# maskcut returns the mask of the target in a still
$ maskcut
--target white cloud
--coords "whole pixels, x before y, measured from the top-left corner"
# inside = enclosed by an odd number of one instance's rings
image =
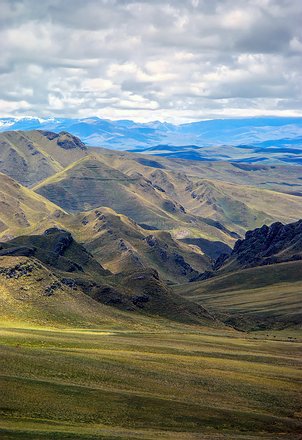
[[[161,0],[63,0],[1,0],[0,33],[1,48],[0,71],[0,112],[3,116],[28,114],[34,116],[98,116],[110,118],[132,118],[138,120],[162,119],[176,122],[222,116],[241,116],[267,114],[302,114],[301,69],[302,33],[302,2],[298,0],[175,0],[171,1]]]

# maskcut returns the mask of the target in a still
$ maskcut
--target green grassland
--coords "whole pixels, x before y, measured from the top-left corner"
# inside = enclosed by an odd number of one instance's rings
[[[57,144],[58,139],[62,140],[66,140],[66,135],[62,135],[54,137],[48,137],[38,130],[32,131],[11,131],[0,133],[0,171],[8,175],[22,184],[28,186],[40,181],[61,170],[72,162],[85,156],[87,152],[80,148],[73,148],[70,155],[70,150],[62,148]]]
[[[302,284],[302,265],[301,260],[240,270],[220,275],[205,281],[175,286],[174,291],[192,301],[202,304],[210,310],[214,310],[226,318],[236,317],[237,324],[243,319],[242,326],[248,328],[257,328],[257,323],[265,327],[301,326],[302,319],[301,306]]]
[[[290,338],[283,332],[260,336],[242,334],[231,329],[215,329],[192,326],[182,326],[166,321],[149,320],[136,316],[141,325],[130,330],[128,326],[118,329],[107,323],[97,329],[69,327],[62,328],[22,325],[16,321],[6,321],[2,323],[0,332],[1,340],[1,411],[0,432],[3,439],[207,439],[298,439],[302,428],[300,383],[301,375],[301,354],[302,340]]]

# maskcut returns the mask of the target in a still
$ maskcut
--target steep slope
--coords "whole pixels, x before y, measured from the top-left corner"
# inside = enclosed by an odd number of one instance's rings
[[[52,228],[45,231],[43,235],[21,236],[0,244],[0,256],[12,255],[22,256],[35,257],[45,264],[53,268],[63,272],[78,273],[82,273],[100,280],[105,276],[110,274],[98,263],[94,259],[86,250],[83,246],[79,245],[73,238],[69,232],[55,228]]]
[[[107,165],[97,156],[89,156],[73,164],[61,172],[47,179],[33,188],[38,193],[43,195],[51,201],[55,200],[58,205],[71,212],[77,212],[85,210],[89,210],[101,206],[108,206],[117,211],[130,217],[139,223],[149,223],[151,228],[158,228],[174,222],[168,212],[169,209],[179,213],[181,212],[181,207],[170,204],[170,200],[168,200],[145,179],[141,176],[137,175],[133,176],[128,176],[117,170]]]
[[[16,235],[23,233],[31,233],[38,225],[44,228],[53,221],[60,222],[66,215],[63,210],[48,200],[31,190],[22,186],[11,178],[4,174],[0,173],[0,237]]]
[[[101,208],[97,210],[81,214],[71,215],[66,213],[60,208],[42,196],[19,184],[4,174],[0,174],[0,237],[6,240],[22,234],[38,234],[51,227],[65,228],[73,232],[78,239],[101,261],[105,262],[105,266],[115,273],[126,270],[151,267],[157,270],[163,279],[175,282],[188,280],[210,268],[210,261],[199,249],[174,240],[169,233],[158,231],[149,231],[142,228],[127,217],[119,214],[109,208]]]
[[[44,288],[43,295],[52,297],[59,290],[64,290],[65,286],[72,289],[79,290],[98,302],[116,307],[121,310],[138,311],[148,315],[158,315],[168,319],[190,323],[200,323],[205,322],[213,324],[215,320],[203,307],[190,302],[175,294],[159,279],[157,272],[151,269],[145,269],[113,275],[102,267],[85,248],[76,242],[69,232],[53,228],[45,231],[43,235],[25,236],[18,237],[8,242],[0,243],[0,257],[4,258],[3,263],[5,267],[7,257],[12,262],[11,258],[28,257],[27,263],[38,261],[49,270],[58,279]],[[17,279],[24,276],[32,277],[32,269],[25,269],[17,264],[15,266],[0,270],[0,275],[7,279]]]
[[[261,329],[294,327],[301,328],[302,324],[301,299],[302,285],[302,261],[297,261],[239,270],[233,272],[219,273],[215,277],[205,280],[182,285],[174,288],[175,292],[190,300],[205,306],[227,324],[243,330],[261,330]]]
[[[265,223],[270,224],[276,220],[288,222],[302,217],[302,199],[299,197],[247,186],[238,185],[210,180],[202,180],[189,185],[186,189],[190,194],[190,198],[185,198],[189,201],[185,205],[186,209],[195,214],[210,218],[220,222],[226,227],[231,229],[242,235],[248,229],[252,229],[260,226]]]
[[[85,244],[91,251],[107,268],[115,273],[127,270],[135,270],[148,267],[156,269],[164,280],[175,282],[182,282],[190,279],[210,268],[210,261],[199,248],[182,243],[173,239],[169,233],[158,230],[151,231],[140,226],[126,216],[117,213],[109,208],[98,208],[97,210],[81,214],[70,215],[42,196],[23,186],[4,174],[0,174],[1,187],[0,192],[0,238],[7,240],[19,235],[38,234],[51,227],[64,228],[74,233],[77,239]]]
[[[47,172],[51,176],[34,186],[36,191],[69,212],[76,213],[105,206],[129,217],[146,230],[151,231],[161,230],[169,231],[174,239],[180,240],[184,243],[196,245],[213,259],[224,246],[233,246],[235,240],[249,229],[277,221],[287,222],[296,220],[302,216],[302,200],[299,196],[301,181],[296,167],[268,167],[256,165],[216,163],[199,163],[148,157],[136,154],[99,149],[85,149],[78,139],[65,133],[57,134],[49,132],[32,131],[23,133],[19,132],[6,132],[2,136],[19,139],[15,146],[22,150],[29,142],[47,158],[47,162],[57,166]],[[23,180],[32,180],[33,170],[27,168],[22,171]],[[280,192],[263,190],[263,186],[271,186],[283,192],[292,192],[297,195],[281,194]],[[10,163],[6,157],[1,165],[11,170]],[[44,168],[35,163],[36,176]],[[53,224],[49,223],[41,226],[40,231]],[[58,220],[57,226],[63,226]],[[222,181],[228,179],[231,183]],[[34,158],[40,156],[35,153]],[[37,228],[31,230],[38,232]]]
[[[71,165],[61,172],[47,179],[34,187],[35,191],[67,210],[74,213],[100,207],[110,207],[120,214],[126,215],[147,230],[171,230],[176,238],[194,235],[209,237],[214,237],[219,240],[231,243],[235,240],[229,231],[221,229],[199,217],[186,212],[182,205],[176,201],[162,189],[138,172],[127,175],[105,163],[99,155],[90,155]]]
[[[222,272],[229,272],[243,268],[253,267],[273,264],[290,261],[302,260],[302,219],[297,222],[284,225],[279,222],[273,224],[269,227],[265,225],[252,231],[248,231],[245,236],[245,239],[237,241],[231,254],[225,258],[222,256],[215,264],[215,270]]]
[[[149,231],[141,227],[132,220],[125,216],[117,213],[109,208],[98,208],[98,209],[66,218],[65,224],[68,229],[73,231],[78,240],[84,242],[86,247],[104,266],[114,273],[150,267],[157,270],[163,280],[176,282],[183,282],[210,268],[210,260],[199,248],[182,243],[173,239],[170,233],[161,231]]]
[[[131,154],[100,149],[99,154],[103,160],[130,176],[138,172],[146,177],[156,188],[160,188],[166,195],[181,205],[192,215],[216,221],[226,229],[243,236],[246,230],[258,227],[265,223],[269,224],[275,221],[289,222],[299,219],[302,215],[302,201],[299,190],[302,194],[301,178],[301,167],[269,167],[256,165],[219,163],[206,163],[198,164],[189,161],[184,167],[184,161],[154,158],[150,159]]]
[[[214,270],[203,275],[204,280],[175,288],[175,292],[181,293],[185,297],[203,304],[211,309],[222,313],[221,317],[226,322],[237,325],[242,328],[262,328],[284,326],[301,326],[302,322],[301,302],[302,282],[302,220],[286,225],[275,223],[269,227],[265,225],[260,228],[247,232],[244,240],[237,241],[231,255],[222,255],[214,264]]]
[[[9,131],[0,134],[0,171],[10,176],[25,186],[30,186],[61,170],[74,161],[86,155],[86,147],[79,139],[65,132],[62,132],[58,134],[45,131]]]
[[[101,325],[119,327],[135,326],[141,322],[135,315],[131,315],[96,301],[86,294],[81,287],[70,283],[63,283],[61,277],[52,269],[33,257],[17,256],[0,256],[0,296],[1,322],[17,325],[60,326],[96,327]]]

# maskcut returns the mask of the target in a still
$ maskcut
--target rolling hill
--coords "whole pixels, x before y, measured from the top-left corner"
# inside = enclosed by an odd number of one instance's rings
[[[37,227],[45,227],[53,221],[60,222],[66,214],[62,209],[33,191],[23,186],[4,174],[0,173],[0,237],[9,236],[14,236],[35,231]]]
[[[190,269],[184,269],[176,254],[180,254],[194,270],[205,267],[200,258],[200,251],[215,259],[220,252],[228,252],[238,237],[243,236],[247,230],[277,221],[290,222],[302,217],[300,167],[268,166],[223,163],[191,162],[161,158],[152,160],[142,155],[96,148],[85,148],[78,139],[64,133],[58,134],[42,131],[10,132],[3,133],[17,149],[24,151],[24,143],[29,142],[47,158],[47,163],[57,163],[57,168],[48,169],[49,176],[31,187],[38,193],[72,215],[105,207],[112,209],[119,215],[124,215],[137,224],[143,237],[155,234],[160,251],[157,256],[163,255],[163,241],[171,241],[168,234],[161,240],[159,231],[168,232],[172,237],[174,250],[170,252],[169,266],[176,268],[173,276],[171,269],[165,272],[151,255],[155,255],[157,245],[150,253],[150,246],[144,241],[133,243],[128,242],[128,249],[123,252],[123,258],[116,257],[119,247],[116,242],[108,253],[112,255],[106,262],[117,272],[117,267],[147,265],[153,260],[152,267],[159,269],[164,278],[174,281],[189,277]],[[49,222],[32,222],[30,231],[38,233],[51,226],[66,227],[77,234],[77,238],[84,243],[86,232],[69,219],[65,226],[61,217],[54,219],[49,217]],[[34,161],[37,154],[26,158],[26,167],[23,171],[21,180],[33,181],[32,170],[40,169]],[[8,219],[19,213],[12,212],[6,220],[7,234],[18,235]],[[10,161],[4,158],[1,166],[11,168]],[[94,242],[92,233],[96,234],[96,230],[89,232],[88,242]]]
[[[190,285],[184,285],[174,288],[176,292],[191,300],[204,304],[211,310],[215,310],[223,321],[244,329],[279,328],[290,326],[301,328],[302,322],[301,303],[302,281],[302,220],[286,225],[275,223],[269,227],[265,225],[253,231],[247,231],[245,239],[237,241],[231,255],[221,255],[215,263],[212,272],[206,272],[203,276],[204,281],[194,282]]]
[[[30,186],[61,170],[72,162],[86,155],[86,147],[79,139],[65,132],[58,134],[46,131],[11,131],[0,133],[0,172],[4,173],[26,186]]]
[[[165,318],[181,322],[194,323],[210,323],[215,325],[215,319],[202,307],[190,302],[175,294],[161,281],[156,271],[145,267],[135,271],[129,271],[115,275],[104,269],[83,246],[77,243],[69,232],[55,228],[47,229],[42,235],[21,236],[7,242],[0,243],[0,254],[1,260],[4,265],[4,269],[0,271],[0,275],[5,281],[4,285],[8,284],[5,290],[7,295],[11,284],[13,293],[23,284],[17,281],[19,287],[15,288],[15,280],[25,280],[35,278],[34,286],[40,293],[38,297],[34,295],[33,300],[37,302],[42,301],[44,296],[55,297],[58,290],[65,292],[67,286],[71,290],[79,290],[98,302],[115,307],[122,310],[139,311],[143,314],[161,316]],[[50,271],[54,281],[45,287],[45,280],[33,273],[34,269],[39,269],[40,262]],[[7,257],[9,263],[14,263],[14,257],[26,257],[25,266],[17,264],[7,265]],[[26,308],[26,301],[23,306]]]
[[[155,230],[151,231],[141,227],[131,219],[108,208],[100,208],[64,218],[65,227],[72,231],[75,235],[104,267],[114,273],[150,267],[157,270],[163,280],[175,282],[179,282],[192,279],[199,273],[209,269],[211,265],[210,260],[198,247],[185,244],[174,239],[169,232]]]
[[[153,185],[151,181],[138,172],[129,174],[125,174],[116,168],[111,167],[98,155],[89,155],[33,187],[34,190],[71,213],[75,213],[100,207],[109,207],[133,220],[146,230],[165,230],[172,231],[175,237],[196,235],[211,239],[212,238],[231,244],[235,239],[229,231],[185,210],[183,206],[166,193],[167,192],[157,185]]]
[[[292,328],[301,329],[302,322],[301,303],[302,281],[302,261],[295,261],[267,266],[249,268],[227,273],[221,273],[204,281],[200,281],[174,287],[174,291],[185,298],[203,305],[227,324],[244,331]]]
[[[189,280],[210,267],[210,260],[200,249],[194,246],[189,246],[173,239],[169,233],[158,230],[152,231],[140,226],[126,216],[119,214],[109,208],[102,208],[78,214],[69,214],[42,196],[23,186],[4,174],[0,174],[1,189],[0,194],[1,208],[0,219],[1,223],[0,236],[4,241],[20,235],[43,233],[45,229],[52,227],[63,228],[71,231],[103,264],[115,273],[127,270],[136,270],[149,267],[156,269],[160,274],[162,278],[170,282],[176,282]]]
[[[173,224],[173,219],[169,214],[169,207],[171,203],[170,211],[180,214],[182,212],[180,206],[173,205],[170,200],[166,198],[145,179],[141,176],[128,176],[119,171],[105,164],[100,157],[90,155],[74,163],[62,171],[54,175],[33,187],[35,191],[52,201],[56,200],[58,205],[71,212],[76,212],[93,209],[102,206],[110,207],[115,210],[130,217],[138,223],[149,223],[150,228],[158,228]]]
[[[270,224],[275,221],[291,222],[302,217],[302,200],[300,196],[301,182],[301,167],[286,167],[248,166],[244,164],[210,163],[204,163],[200,165],[191,162],[185,168],[184,161],[171,161],[165,159],[147,160],[138,155],[117,152],[101,149],[99,154],[103,161],[130,176],[138,173],[151,181],[154,187],[163,190],[164,194],[184,207],[187,213],[200,217],[206,222],[212,221],[212,225],[222,229],[229,234],[236,238],[236,234],[243,236],[246,230],[258,227],[265,223]],[[226,245],[232,242],[225,241]]]

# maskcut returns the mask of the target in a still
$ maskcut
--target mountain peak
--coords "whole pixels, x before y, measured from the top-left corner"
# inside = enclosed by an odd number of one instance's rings
[[[278,263],[298,260],[302,259],[302,220],[285,225],[280,222],[275,222],[270,226],[264,225],[260,228],[251,231],[247,231],[243,240],[238,240],[235,245],[232,254],[227,258],[221,258],[220,262],[216,262],[215,269],[230,271],[240,268],[247,268],[273,264]]]
[[[83,150],[87,150],[86,146],[78,137],[71,134],[66,131],[62,131],[58,133],[59,134],[50,131],[44,130],[36,130],[44,136],[49,140],[53,140],[56,139],[57,145],[64,149],[68,149],[66,150],[72,149],[79,148]]]

